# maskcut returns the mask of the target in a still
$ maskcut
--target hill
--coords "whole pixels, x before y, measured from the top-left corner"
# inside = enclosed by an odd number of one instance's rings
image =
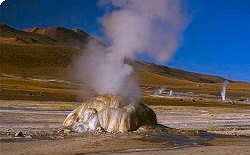
[[[69,29],[61,27],[38,28],[32,28],[24,30],[18,30],[4,24],[0,24],[0,43],[17,44],[23,44],[42,45],[63,46],[68,46],[76,48],[84,48],[85,43],[92,37],[85,32],[79,29]]]
[[[34,33],[30,33],[23,31],[15,29],[4,24],[0,24],[0,43],[6,43],[23,44],[38,44],[51,45],[55,44],[55,40],[51,39],[51,38],[44,35],[42,35]]]
[[[74,76],[75,72],[72,63],[75,57],[84,52],[84,45],[90,36],[86,33],[80,30],[72,30],[64,28],[38,28],[28,29],[24,31],[14,29],[6,25],[1,25],[0,28],[0,56],[1,92],[0,99],[11,98],[21,99],[36,98],[40,100],[45,98],[38,95],[44,94],[41,96],[51,96],[50,100],[75,100],[79,94],[83,94],[79,88],[85,87],[84,84],[78,84]],[[200,74],[145,62],[137,61],[127,61],[135,67],[135,74],[142,89],[144,94],[151,92],[155,89],[165,85],[167,90],[172,89],[179,92],[191,93],[196,94],[219,95],[222,83],[225,79],[217,76]],[[232,81],[229,85],[228,94],[233,97],[250,97],[250,83]],[[74,82],[65,84],[57,82],[58,86],[55,85],[55,83],[45,82],[47,80],[38,80],[31,82],[26,77],[38,79],[58,79]],[[21,38],[25,41],[19,41],[15,38]],[[9,39],[13,41],[5,41]]]
[[[151,63],[139,61],[135,61],[137,62],[133,64],[134,66],[135,67],[141,70],[146,70],[150,72],[164,76],[168,76],[174,78],[183,79],[195,82],[206,83],[222,83],[225,79],[221,77],[212,75],[200,74],[192,72],[186,71],[179,69],[167,67],[168,66],[159,65]],[[233,82],[232,80],[231,82]]]
[[[80,48],[83,48],[87,40],[91,38],[92,37],[85,32],[79,29],[72,29],[72,30],[61,27],[51,27],[49,28],[34,28],[23,30],[26,32],[34,33],[46,36],[54,40],[55,40],[57,45],[72,46]]]
[[[2,51],[2,61],[3,65],[15,65],[20,66],[27,65],[31,66],[44,65],[56,65],[54,66],[60,65],[65,66],[69,65],[72,61],[73,55],[79,54],[78,50],[81,46],[81,50],[89,39],[93,38],[83,31],[79,29],[74,29],[72,30],[60,27],[40,28],[33,28],[27,29],[23,31],[17,30],[6,25],[0,25],[0,35],[1,39],[0,43],[9,43],[1,45]],[[185,79],[191,81],[197,82],[212,83],[220,83],[224,81],[224,79],[220,77],[216,76],[200,74],[186,71],[178,69],[170,68],[165,66],[144,62],[135,61],[135,62],[130,61],[130,63],[139,70],[146,70],[150,72],[165,76],[168,76],[180,79]],[[23,38],[23,42],[19,39],[20,42],[16,39],[16,42],[5,42],[1,40],[9,40],[10,38]],[[76,49],[73,51],[74,48],[78,48]]]

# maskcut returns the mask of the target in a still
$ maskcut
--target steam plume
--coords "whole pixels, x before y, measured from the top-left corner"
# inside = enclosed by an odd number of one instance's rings
[[[160,95],[165,91],[165,87],[160,87],[162,88],[157,89],[154,91],[154,95]]]
[[[171,89],[169,92],[169,96],[173,96],[174,95],[174,91]]]
[[[225,80],[222,87],[221,94],[222,101],[225,101],[226,99],[226,89],[229,83],[229,81]]]
[[[88,52],[81,59],[81,77],[86,82],[99,94],[114,94],[128,97],[129,96],[136,96],[140,95],[139,87],[135,80],[130,76],[133,71],[133,67],[123,62],[126,58],[133,59],[139,54],[146,53],[160,63],[167,61],[173,54],[181,44],[182,34],[186,26],[186,17],[182,10],[181,4],[179,0],[100,0],[100,4],[104,7],[108,5],[113,7],[113,11],[107,14],[100,20],[105,34],[110,46],[107,49],[99,45],[92,41],[88,44]]]
[[[0,6],[4,1],[6,0],[0,0]]]

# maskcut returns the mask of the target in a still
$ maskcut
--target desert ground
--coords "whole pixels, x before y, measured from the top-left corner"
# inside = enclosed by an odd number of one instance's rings
[[[28,76],[20,73],[16,75],[11,74],[1,73],[0,116],[0,146],[1,154],[33,154],[50,155],[72,154],[76,155],[89,154],[177,154],[250,154],[250,104],[244,100],[249,94],[249,83],[232,83],[229,88],[229,97],[233,99],[229,102],[221,102],[218,94],[214,93],[221,83],[203,84],[186,81],[186,86],[179,85],[183,80],[165,78],[162,82],[170,83],[174,81],[175,91],[175,96],[169,98],[166,92],[162,95],[158,96],[152,95],[154,89],[159,87],[163,83],[155,81],[155,85],[147,85],[147,81],[154,77],[150,75],[143,79],[141,87],[143,91],[142,101],[153,109],[157,115],[159,125],[149,128],[143,127],[134,132],[124,133],[100,133],[78,134],[62,129],[62,123],[66,116],[86,99],[81,93],[86,87],[80,83],[64,79],[59,79],[55,76],[48,77],[44,76]],[[182,92],[177,91],[183,87]],[[22,132],[21,136],[15,135]]]
[[[187,106],[151,105],[150,107],[156,112],[159,125],[150,129],[141,128],[137,131],[129,133],[118,133],[114,134],[110,133],[80,134],[73,133],[61,129],[62,123],[68,113],[82,103],[80,102],[58,102],[48,101],[0,100],[1,110],[0,109],[1,150],[1,154],[72,154],[76,155],[87,154],[249,154],[250,150],[250,109],[242,106],[236,107],[207,107]],[[23,137],[17,137],[13,136],[20,130],[24,135]]]

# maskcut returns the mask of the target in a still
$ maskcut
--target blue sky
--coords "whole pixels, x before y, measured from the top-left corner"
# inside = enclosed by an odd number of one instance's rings
[[[174,57],[165,64],[165,65],[190,71],[217,75],[236,80],[241,80],[250,81],[250,0],[183,0],[185,7],[188,11],[192,19],[184,34],[184,41],[181,48],[176,53]],[[69,28],[80,28],[94,35],[101,35],[101,28],[97,21],[106,11],[108,11],[96,6],[97,0],[32,0],[6,0],[0,7],[0,23],[4,23],[16,28],[23,29],[33,27],[38,27],[61,26]],[[142,56],[141,58],[150,61],[147,57]]]

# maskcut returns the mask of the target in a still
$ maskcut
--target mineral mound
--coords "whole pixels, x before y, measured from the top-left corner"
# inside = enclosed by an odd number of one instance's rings
[[[74,110],[68,115],[63,123],[63,126],[72,130],[73,131],[81,133],[88,132],[92,132],[101,129],[103,129],[108,132],[125,132],[137,130],[140,126],[147,125],[156,125],[157,121],[156,115],[153,110],[148,107],[142,103],[139,103],[132,99],[122,99],[121,97],[112,95],[106,96],[99,96],[91,99],[85,102],[80,106]]]

